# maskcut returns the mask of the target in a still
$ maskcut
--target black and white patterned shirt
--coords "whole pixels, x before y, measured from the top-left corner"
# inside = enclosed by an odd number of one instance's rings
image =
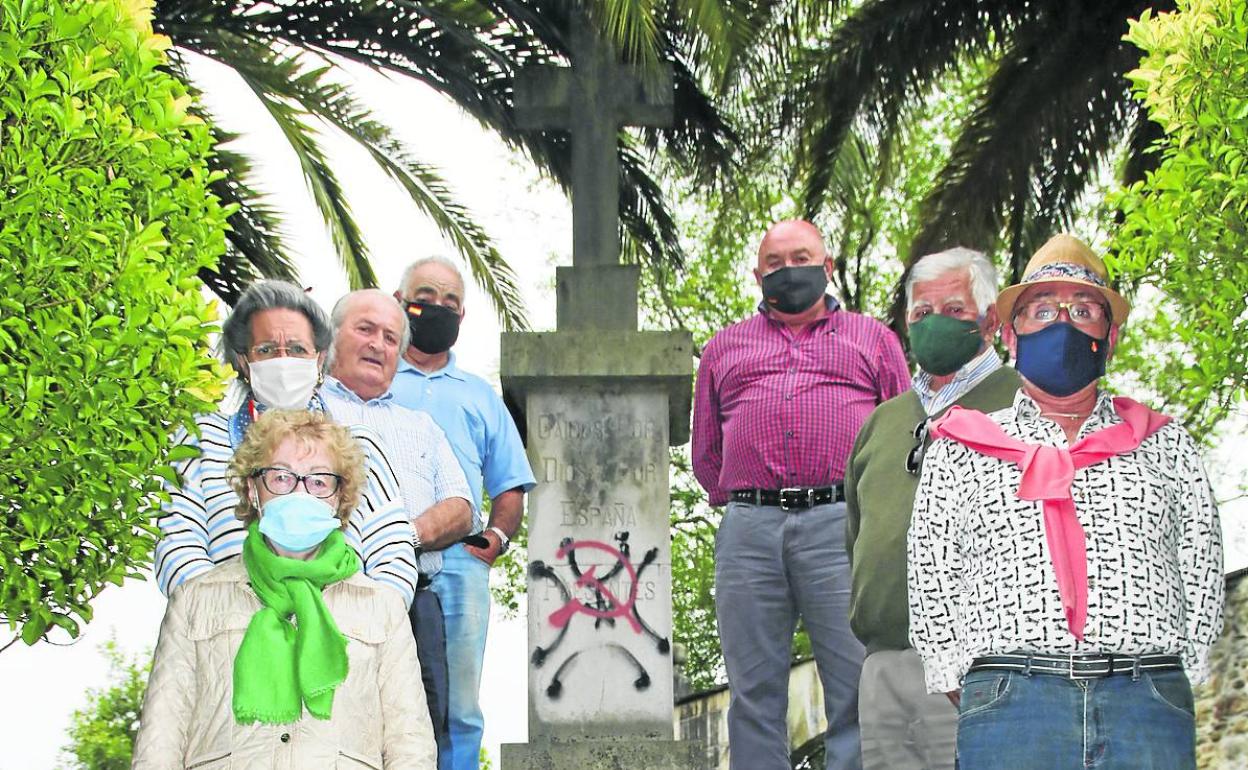
[[[998,460],[946,438],[933,444],[925,458],[908,537],[908,576],[911,642],[923,658],[929,692],[955,691],[974,657],[1020,650],[1052,654],[1087,652],[1132,654],[1159,653],[1180,654],[1193,684],[1207,677],[1209,649],[1221,632],[1224,588],[1221,535],[1216,506],[1197,446],[1180,424],[1169,422],[1133,451],[1075,471],[1072,495],[1087,540],[1088,604],[1084,641],[1077,640],[1068,629],[1045,537],[1042,502],[1017,499],[1021,471],[1015,463]],[[1065,434],[1057,424],[1041,416],[1038,405],[1020,390],[1013,406],[988,415],[1010,436],[1029,443],[1067,447]],[[1079,437],[1120,422],[1108,394],[1102,392]]]

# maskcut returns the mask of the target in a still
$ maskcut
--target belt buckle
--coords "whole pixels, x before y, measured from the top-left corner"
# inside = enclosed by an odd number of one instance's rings
[[[779,490],[779,502],[781,510],[786,512],[794,510],[798,510],[798,503],[795,502],[791,508],[786,502],[786,495],[793,493],[801,493],[804,489],[795,487],[793,488],[783,488]],[[806,508],[813,507],[814,492],[813,488],[806,488]]]
[[[1100,661],[1087,660],[1088,655],[1084,653],[1072,653],[1068,656],[1068,678],[1075,680],[1106,678],[1114,673],[1112,654],[1104,654],[1097,657],[1103,657],[1106,670],[1102,673],[1087,671],[1075,671],[1075,664],[1079,663],[1091,666],[1101,663]],[[1077,660],[1082,657],[1086,659]]]

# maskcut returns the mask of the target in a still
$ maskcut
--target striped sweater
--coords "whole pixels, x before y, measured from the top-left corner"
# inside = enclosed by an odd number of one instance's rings
[[[157,522],[161,534],[155,550],[155,570],[160,590],[167,595],[184,581],[240,554],[246,530],[234,514],[238,498],[226,479],[229,462],[245,428],[239,430],[240,414],[214,413],[197,416],[194,431],[180,430],[174,438],[174,444],[199,448],[200,455],[174,464],[183,482],[180,487],[164,484],[169,497]],[[365,426],[348,426],[365,451],[367,482],[345,532],[347,542],[360,556],[365,574],[399,591],[410,606],[419,575],[412,543],[412,533],[394,473],[376,434]]]

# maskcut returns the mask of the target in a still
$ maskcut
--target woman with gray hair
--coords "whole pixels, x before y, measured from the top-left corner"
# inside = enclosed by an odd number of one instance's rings
[[[297,286],[284,281],[266,280],[252,285],[242,296],[223,326],[220,347],[222,356],[236,371],[256,402],[267,408],[288,409],[307,409],[320,382],[333,335],[329,319],[319,305]]]
[[[161,534],[155,550],[155,569],[160,589],[166,594],[189,579],[242,552],[246,530],[233,514],[239,498],[226,481],[228,463],[259,415],[267,409],[326,411],[317,391],[333,336],[328,316],[302,289],[288,282],[265,279],[247,289],[222,327],[221,354],[238,374],[243,397],[239,408],[197,416],[193,430],[180,430],[174,445],[192,447],[198,454],[175,465],[181,484],[165,484],[169,497],[157,522]],[[361,556],[366,574],[400,591],[408,605],[411,601],[418,578],[412,535],[396,479],[376,434],[361,425],[349,428],[365,453],[367,483],[345,533],[348,544]]]

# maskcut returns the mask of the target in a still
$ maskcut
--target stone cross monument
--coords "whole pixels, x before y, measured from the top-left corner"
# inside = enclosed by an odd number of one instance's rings
[[[522,128],[568,130],[572,146],[573,267],[557,267],[557,332],[509,333],[502,338],[501,377],[505,393],[518,408],[538,486],[529,497],[528,650],[529,743],[502,746],[502,770],[625,768],[684,770],[697,766],[696,748],[674,740],[668,446],[687,441],[693,343],[686,332],[637,332],[638,267],[619,264],[618,132],[622,125],[667,125],[671,120],[673,86],[670,66],[646,73],[617,62],[613,51],[577,13],[570,37],[571,68],[538,66],[522,74],[515,84],[517,118]]]

